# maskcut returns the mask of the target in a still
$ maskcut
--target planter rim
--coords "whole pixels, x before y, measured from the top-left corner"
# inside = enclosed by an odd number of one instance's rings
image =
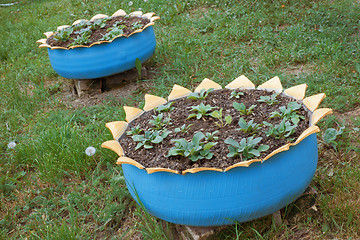
[[[127,37],[127,38],[134,34],[139,33],[140,33],[150,26],[154,25],[156,20],[160,19],[160,17],[158,16],[153,16],[156,14],[153,12],[145,13],[144,15],[142,11],[135,11],[130,13],[129,12],[129,16],[135,16],[143,18],[147,18],[151,21],[141,29],[139,29],[135,31],[128,35],[122,34],[116,36],[110,40],[108,41],[98,41],[93,43],[88,46],[82,45],[77,45],[69,47],[63,47],[55,46],[53,47],[48,44],[47,43],[48,38],[55,34],[57,32],[46,32],[43,34],[47,37],[46,38],[40,39],[35,43],[40,43],[39,48],[48,48],[53,50],[56,49],[61,49],[68,50],[81,47],[85,48],[89,48],[95,45],[106,43],[110,43],[116,39],[116,38],[123,37]],[[97,14],[94,16],[89,20],[83,19],[79,19],[73,22],[72,25],[78,24],[79,23],[83,20],[87,21],[91,21],[104,18],[109,17],[108,15],[102,14]],[[125,11],[121,9],[120,9],[110,16],[111,17],[123,16],[127,15]],[[56,27],[58,31],[68,27],[70,27],[70,25],[63,25]]]
[[[328,108],[318,108],[322,100],[326,97],[325,93],[321,93],[304,98],[307,84],[302,84],[283,90],[280,80],[277,76],[256,87],[246,76],[242,75],[225,86],[226,89],[255,89],[267,91],[274,91],[280,94],[281,93],[296,100],[301,102],[310,112],[310,120],[309,127],[301,133],[294,143],[288,143],[278,148],[262,159],[253,159],[237,163],[230,166],[225,169],[202,167],[187,169],[181,172],[172,169],[155,167],[151,168],[146,168],[133,159],[126,157],[122,148],[118,140],[123,136],[129,124],[135,119],[139,117],[145,112],[147,112],[159,106],[171,101],[188,96],[192,92],[184,87],[175,84],[167,100],[161,97],[145,94],[145,105],[142,109],[126,106],[123,107],[126,115],[126,121],[119,121],[109,122],[105,124],[112,134],[114,140],[105,141],[101,146],[107,148],[117,153],[119,157],[116,164],[129,164],[141,169],[146,170],[148,174],[159,172],[168,172],[178,174],[195,173],[203,171],[215,171],[224,172],[237,167],[248,167],[255,162],[260,162],[262,163],[278,153],[289,150],[291,146],[296,145],[312,134],[320,131],[319,127],[314,125],[327,115],[332,113],[332,109]],[[204,89],[207,90],[211,88],[218,90],[222,89],[222,86],[212,80],[205,78],[196,88],[193,92],[199,92]]]

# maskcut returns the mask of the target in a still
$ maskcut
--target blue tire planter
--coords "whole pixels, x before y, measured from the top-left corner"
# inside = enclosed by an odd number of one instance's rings
[[[152,215],[161,219],[177,224],[204,227],[230,225],[236,222],[247,222],[274,213],[297,199],[308,187],[315,173],[318,159],[317,140],[316,133],[321,131],[315,124],[328,114],[332,113],[331,108],[317,108],[325,97],[324,93],[313,95],[305,98],[306,84],[299,85],[283,90],[279,77],[275,77],[257,87],[257,89],[275,91],[286,95],[300,101],[308,111],[310,120],[308,128],[301,133],[296,140],[279,147],[261,159],[253,159],[236,163],[224,169],[213,167],[203,167],[199,166],[181,171],[157,166],[145,167],[137,161],[126,156],[120,144],[132,121],[147,112],[170,101],[188,96],[192,91],[175,84],[167,100],[157,96],[146,94],[143,109],[124,106],[125,116],[125,121],[116,121],[107,123],[106,126],[112,133],[114,140],[103,142],[102,147],[110,149],[118,154],[117,164],[121,164],[127,187],[132,197]],[[255,89],[255,85],[243,75],[226,85],[226,89]],[[194,91],[199,92],[203,89],[223,89],[220,85],[208,79],[204,79]]]
[[[119,73],[134,68],[136,58],[138,58],[142,63],[149,59],[153,54],[155,50],[156,42],[154,31],[152,25],[139,33],[134,34],[129,37],[120,37],[113,40],[112,42],[95,45],[89,48],[85,47],[81,47],[70,49],[52,49],[48,48],[48,53],[51,65],[56,72],[62,77],[72,79],[90,79],[108,76]]]
[[[104,77],[120,73],[135,67],[136,58],[142,63],[151,58],[155,50],[156,44],[155,34],[153,29],[154,21],[161,17],[155,16],[153,12],[143,14],[140,10],[127,14],[124,10],[120,9],[110,17],[136,17],[150,20],[147,24],[141,28],[134,31],[129,35],[122,34],[115,36],[110,40],[99,40],[87,46],[83,45],[67,46],[68,47],[56,46],[49,46],[48,39],[62,30],[68,28],[74,32],[70,25],[57,26],[57,32],[45,32],[46,38],[38,40],[37,43],[41,43],[40,48],[47,48],[49,59],[52,67],[61,77],[72,79],[92,79]],[[72,25],[94,21],[105,18],[111,18],[103,14],[97,14],[89,20],[80,19],[75,21]]]
[[[245,222],[271,214],[284,207],[299,197],[306,189],[310,183],[316,170],[318,155],[316,134],[312,134],[295,146],[291,146],[289,150],[275,155],[262,163],[258,162],[251,164],[248,168],[241,167],[235,168],[226,172],[204,171],[193,174],[189,173],[184,175],[166,172],[158,172],[149,174],[144,170],[129,164],[122,164],[124,176],[127,182],[127,186],[131,194],[136,201],[140,200],[150,214],[159,218],[173,223],[194,226],[218,226],[234,224],[236,222]]]

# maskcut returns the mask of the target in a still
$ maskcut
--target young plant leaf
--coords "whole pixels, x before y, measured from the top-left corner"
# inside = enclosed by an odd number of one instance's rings
[[[136,58],[135,62],[135,66],[137,70],[139,77],[140,80],[142,78],[141,73],[142,68],[142,64],[139,58]]]

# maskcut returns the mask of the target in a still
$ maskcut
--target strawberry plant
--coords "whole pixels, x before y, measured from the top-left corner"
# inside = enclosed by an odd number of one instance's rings
[[[235,90],[231,92],[230,100],[231,98],[235,98],[239,99],[241,95],[242,96],[245,94],[242,92],[238,92]]]
[[[270,96],[260,96],[260,99],[256,100],[259,102],[264,102],[268,104],[269,105],[274,105],[279,103],[279,100],[277,98],[278,94],[276,93],[274,93]]]
[[[114,27],[108,28],[107,33],[99,40],[102,40],[109,41],[115,37],[124,33],[124,30],[123,29],[127,26],[123,25],[118,25],[120,26],[115,25]]]
[[[160,115],[155,116],[154,115],[152,120],[149,120],[149,123],[153,126],[152,129],[159,130],[171,124],[171,118],[169,117],[165,118],[163,115],[163,113],[158,114]]]
[[[208,113],[214,109],[214,108],[216,108],[209,105],[204,105],[204,103],[200,103],[200,104],[196,106],[192,106],[192,109],[189,111],[195,111],[198,113],[193,113],[189,115],[187,119],[192,119],[190,118],[196,117],[198,119],[202,118],[202,117],[210,115],[212,113]]]
[[[295,127],[296,129],[297,125],[293,125],[288,121],[284,119],[279,123],[280,124],[274,125],[272,124],[264,121],[263,123],[264,125],[270,127],[267,129],[269,130],[265,132],[266,134],[266,136],[271,136],[277,139],[284,138],[282,139],[287,138],[295,132]],[[289,141],[292,141],[294,139],[289,139]]]
[[[205,137],[205,135],[201,132],[197,132],[193,137],[191,141],[189,142],[185,139],[178,139],[170,140],[175,143],[175,146],[171,148],[166,156],[168,156],[167,157],[180,155],[181,156],[187,157],[192,161],[194,162],[200,159],[210,159],[213,157],[213,153],[210,152],[210,148],[211,148],[217,144],[217,142],[212,142],[202,141]]]
[[[129,135],[137,135],[141,132],[143,131],[138,125],[135,127],[130,128],[130,130],[126,132],[128,136]]]
[[[218,122],[215,122],[216,125],[220,127],[223,127],[229,124],[231,124],[232,120],[232,119],[231,115],[228,115],[223,118],[223,112],[222,114],[223,109],[221,108],[218,112],[218,110],[213,111],[210,115],[210,116],[215,118],[219,120]],[[224,121],[225,119],[225,123]]]
[[[105,28],[107,21],[111,20],[111,18],[109,17],[105,17],[107,18],[98,19],[92,22],[88,22],[88,24],[92,30],[98,29],[101,28]]]
[[[75,40],[70,44],[69,45],[69,46],[84,45],[88,44],[90,41],[91,33],[90,29],[89,31],[85,31],[89,29],[85,29],[83,30],[81,35],[78,35],[76,39],[72,39]]]
[[[215,131],[211,133],[207,132],[205,134],[205,141],[209,142],[210,141],[217,141],[218,139],[218,137],[214,135],[216,134],[220,131]]]
[[[131,28],[134,30],[141,29],[142,25],[140,21],[138,21],[133,23],[132,22]]]
[[[254,156],[256,157],[260,156],[260,153],[269,149],[269,145],[260,145],[256,150],[256,145],[263,139],[260,137],[255,138],[252,136],[247,138],[243,138],[240,142],[238,142],[233,139],[229,138],[224,141],[225,143],[230,145],[229,147],[228,145],[229,153],[226,155],[229,157],[233,157],[240,156],[243,162],[244,161],[253,158]]]
[[[188,124],[190,125],[183,124],[182,126],[174,129],[174,132],[179,133],[177,132],[186,133],[188,131],[193,124]]]
[[[163,141],[171,132],[172,131],[167,131],[166,129],[163,131],[153,131],[155,130],[146,131],[145,130],[144,135],[136,135],[132,136],[133,141],[138,142],[139,142],[135,148],[135,151],[140,148],[143,147],[146,149],[148,149],[153,148],[153,144],[157,144]]]
[[[247,109],[244,103],[233,102],[233,107],[240,112],[241,115],[249,115],[253,112],[255,107],[256,107],[256,105],[252,105],[248,108]]]
[[[74,31],[79,30],[83,28],[87,28],[89,24],[89,22],[85,20],[81,20],[78,24],[70,26],[72,27]]]
[[[171,106],[175,103],[173,102],[168,102],[167,104],[161,105],[154,109],[159,112],[168,112],[174,109],[175,108]]]
[[[211,92],[215,89],[213,88],[211,88],[207,90],[203,89],[199,92],[195,92],[190,94],[187,98],[189,99],[196,100],[204,100],[209,94]]]
[[[241,127],[236,129],[242,131],[251,135],[255,133],[260,129],[262,125],[260,124],[255,123],[253,122],[255,121],[251,120],[248,122],[247,122],[242,118],[240,118],[238,124]]]
[[[60,41],[63,42],[67,41],[70,37],[70,35],[73,31],[73,28],[71,27],[66,27],[68,28],[64,28],[58,31],[53,37],[56,41]]]
[[[300,104],[296,102],[289,102],[287,106],[288,107],[282,106],[279,108],[280,112],[276,111],[275,111],[271,113],[269,118],[273,118],[278,117],[283,118],[281,119],[291,120],[292,123],[296,125],[299,123],[300,119],[304,119],[304,116],[298,115],[298,111],[297,110],[301,108],[301,104]]]
[[[73,32],[80,35],[86,34],[84,35],[91,35],[92,32],[90,28],[83,28],[78,31]]]

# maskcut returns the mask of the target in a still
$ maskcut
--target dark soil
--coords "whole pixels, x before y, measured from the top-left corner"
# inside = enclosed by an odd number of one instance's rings
[[[118,16],[116,17],[112,17],[111,20],[107,21],[105,26],[104,28],[100,28],[93,30],[90,39],[89,37],[90,42],[84,45],[89,47],[92,43],[97,42],[107,33],[108,28],[112,27],[115,23],[121,22],[121,24],[127,26],[123,29],[123,33],[125,36],[129,36],[132,32],[136,31],[135,30],[131,28],[131,25],[136,22],[140,22],[142,26],[142,28],[150,22],[150,20],[146,18],[137,17],[137,16],[126,17],[126,18],[122,16]],[[81,34],[73,33],[77,31],[74,31],[71,35],[70,33],[70,38],[66,41],[59,41],[53,38],[53,36],[49,37],[46,43],[53,47],[55,46],[60,47],[64,47],[66,48]]]
[[[119,141],[124,151],[126,156],[135,160],[147,168],[154,167],[161,167],[181,171],[196,167],[211,167],[224,169],[236,163],[242,161],[241,157],[230,158],[226,156],[229,152],[228,147],[224,142],[227,138],[231,138],[239,142],[243,138],[251,137],[250,135],[235,129],[239,128],[238,122],[240,118],[244,118],[248,122],[252,120],[257,123],[268,122],[274,125],[281,122],[280,117],[269,119],[270,113],[274,111],[279,111],[279,106],[285,106],[294,99],[281,94],[277,98],[281,102],[273,105],[257,101],[262,96],[271,96],[273,92],[258,90],[240,90],[245,94],[239,98],[230,98],[232,90],[223,89],[211,92],[205,100],[192,100],[184,98],[175,101],[173,105],[175,109],[168,112],[164,112],[164,117],[171,116],[171,124],[165,127],[172,132],[160,144],[154,144],[152,149],[147,149],[141,148],[134,151],[137,143],[132,140],[131,136],[124,135]],[[166,157],[168,150],[175,145],[170,139],[177,139],[184,138],[189,142],[197,131],[212,133],[217,130],[220,131],[215,135],[219,137],[218,142],[210,151],[214,154],[211,160],[203,159],[193,162],[189,159],[181,156],[176,156]],[[218,120],[208,115],[202,119],[193,118],[186,120],[190,113],[195,113],[191,111],[191,106],[196,106],[202,102],[216,108],[217,111],[223,108],[223,116],[231,115],[233,119],[232,123],[224,127],[219,127],[214,123]],[[273,151],[289,142],[287,139],[276,139],[272,137],[267,137],[264,131],[269,127],[264,126],[254,137],[262,137],[262,141],[256,146],[263,145],[269,145],[269,149],[261,154],[259,158],[263,158]],[[294,142],[301,133],[309,127],[309,112],[304,106],[298,110],[298,114],[306,117],[300,121],[296,130],[289,138]],[[138,126],[142,129],[146,130],[153,126],[147,122],[159,113],[154,110],[145,113],[138,118],[132,121],[128,128]],[[245,104],[247,108],[254,104],[257,105],[254,112],[249,115],[240,115],[238,111],[234,109],[232,104],[234,101]],[[193,124],[189,130],[185,133],[175,133],[174,129],[183,125]]]

